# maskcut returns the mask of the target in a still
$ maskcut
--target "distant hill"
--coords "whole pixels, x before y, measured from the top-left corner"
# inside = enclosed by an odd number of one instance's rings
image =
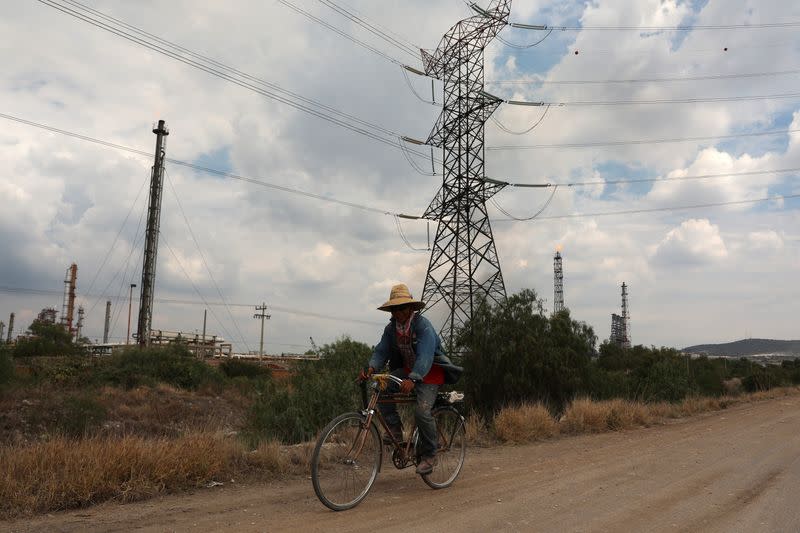
[[[737,341],[728,343],[695,345],[682,349],[682,352],[691,353],[702,353],[717,356],[742,357],[763,354],[783,354],[800,356],[800,340],[747,339]]]

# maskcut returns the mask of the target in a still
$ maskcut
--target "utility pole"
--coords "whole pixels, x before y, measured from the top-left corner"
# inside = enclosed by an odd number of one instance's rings
[[[254,314],[253,318],[257,318],[261,319],[261,331],[260,340],[259,359],[263,358],[263,349],[264,327],[264,321],[269,319],[272,317],[266,314],[267,306],[263,301],[261,306],[256,306],[256,310],[261,312]]]
[[[206,336],[207,314],[207,310],[204,310],[203,326],[202,333],[202,347],[203,345],[202,354],[204,358],[208,355],[205,343]]]
[[[128,323],[127,333],[126,340],[126,345],[131,343],[130,342],[131,319],[132,297],[132,290],[138,285],[134,284],[130,284],[129,297]]]
[[[0,344],[3,344],[4,342],[3,333],[4,335],[5,327],[5,323],[2,321],[0,321]]]
[[[164,120],[159,120],[157,126],[152,130],[156,137],[156,144],[154,164],[152,168],[146,232],[146,239],[143,263],[138,324],[138,343],[142,346],[149,344],[152,323],[154,291],[156,272],[158,242],[163,186],[163,175],[166,146],[166,136],[170,135]]]
[[[108,339],[110,326],[111,308],[111,301],[107,301],[106,304],[105,320],[104,325],[103,342],[104,344],[108,343]]]
[[[493,0],[485,10],[472,4],[475,15],[457,22],[444,36],[434,52],[421,51],[425,75],[442,81],[444,85],[443,110],[427,139],[417,143],[443,148],[443,184],[422,217],[439,221],[431,253],[422,298],[427,303],[426,311],[434,314],[448,313],[440,333],[448,352],[454,355],[454,338],[457,331],[472,319],[473,309],[480,297],[492,303],[503,303],[506,297],[505,287],[485,202],[508,184],[486,178],[484,168],[484,124],[503,101],[484,91],[484,49],[508,23],[512,0]]]

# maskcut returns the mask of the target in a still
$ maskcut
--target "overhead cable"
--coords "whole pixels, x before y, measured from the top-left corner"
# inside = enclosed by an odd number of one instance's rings
[[[402,62],[392,57],[367,43],[356,38],[315,16],[309,12],[295,5],[287,0],[276,0],[280,3],[298,13],[332,31],[356,44],[378,55],[391,62],[402,66]]]
[[[700,81],[752,78],[793,75],[800,74],[800,69],[755,73],[716,74],[680,77],[652,77],[625,79],[583,80],[555,80],[539,79],[499,80],[491,80],[485,81],[485,85],[529,85],[533,84],[548,85],[558,85],[613,84],[646,83]]]
[[[712,136],[657,139],[637,139],[613,141],[603,141],[580,143],[566,143],[550,144],[528,145],[503,145],[486,147],[486,151],[513,150],[560,149],[567,148],[584,148],[617,146],[693,142],[763,136],[790,134],[800,132],[800,129],[787,129],[783,130],[773,130],[761,132],[757,132]]]
[[[352,7],[346,8],[331,0],[317,0],[335,11],[388,43],[413,56],[418,59],[420,47],[392,31],[387,30],[376,24],[368,21],[361,15],[357,14]]]
[[[538,120],[531,125],[528,129],[519,132],[511,130],[505,126],[492,114],[491,117],[492,121],[503,131],[510,134],[517,135],[524,135],[530,132],[538,126],[544,119],[551,106],[547,105]]]
[[[180,198],[175,189],[174,185],[165,166],[165,174],[170,187],[185,223],[208,274],[220,298],[225,305],[228,316],[233,324],[245,346],[247,346],[244,336],[240,330],[238,324],[234,318],[224,296],[215,279],[197,239],[180,201]]]
[[[560,184],[546,182],[538,183],[516,183],[486,178],[483,180],[490,183],[513,187],[521,187],[542,188],[558,186],[573,187],[626,184],[636,183],[657,182],[684,181],[746,176],[800,172],[800,167],[791,168],[747,171],[698,175],[649,178],[631,178],[611,180],[596,180],[592,181],[560,183]]]
[[[506,100],[486,92],[485,94],[510,105],[531,106],[543,106],[548,105],[561,107],[568,106],[573,107],[596,106],[615,106],[638,105],[714,103],[719,102],[729,102],[752,101],[769,100],[792,99],[800,98],[800,93],[786,93],[766,95],[690,98],[670,99],[634,100],[583,101],[565,101],[561,102],[529,101]]]
[[[352,323],[359,323],[369,325],[385,325],[372,321],[343,317],[334,313],[330,314],[326,314],[311,312],[283,306],[270,305],[270,310],[282,312],[289,314],[318,318],[328,320]],[[63,289],[40,289],[21,287],[13,287],[4,285],[0,287],[0,292],[11,294],[22,294],[46,296],[59,296],[63,295]],[[221,302],[192,300],[184,299],[161,298],[155,297],[154,302],[158,303],[182,305],[203,305],[211,307],[227,305]],[[258,303],[227,303],[232,307],[252,308],[258,305]],[[120,296],[111,299],[118,302],[128,300],[127,296]],[[81,294],[78,296],[93,297],[101,297],[101,295],[93,294]],[[133,300],[138,302],[138,297],[134,297]]]
[[[497,39],[505,44],[505,45],[515,49],[522,50],[528,49],[536,46],[540,44],[549,37],[553,30],[551,29],[540,39],[530,44],[525,45],[521,45],[509,42],[500,36],[498,34]]]
[[[164,158],[167,162],[200,171],[273,189],[314,199],[386,215],[400,215],[402,214],[351,202],[337,199],[272,183],[259,179],[235,174],[171,158]],[[0,118],[20,123],[55,133],[79,139],[85,141],[151,158],[153,153],[98,139],[19,118],[11,115],[0,113]]]
[[[800,21],[793,21],[791,22],[784,22],[718,25],[699,25],[649,26],[635,26],[631,25],[605,26],[596,25],[580,26],[564,26],[534,25],[511,22],[508,23],[509,26],[520,29],[537,30],[546,30],[550,29],[558,31],[595,31],[600,30],[623,31],[627,30],[652,32],[657,31],[683,31],[706,30],[731,30],[754,29],[767,29],[800,27]]]
[[[175,60],[229,82],[354,132],[395,148],[400,148],[394,139],[399,135],[385,127],[361,119],[279,87],[275,84],[254,77],[159,38],[132,26],[107,16],[95,15],[123,27],[116,27],[91,16],[96,10],[81,12],[59,3],[55,0],[36,0],[41,3],[92,25]],[[75,5],[83,5],[71,0],[60,0]],[[138,36],[131,33],[127,30],[134,31]]]
[[[646,213],[675,211],[697,209],[704,209],[718,207],[749,204],[800,198],[800,194],[794,194],[790,195],[779,195],[754,199],[734,201],[667,207],[655,208],[647,208],[609,212],[579,213],[557,215],[539,216],[536,220],[547,220],[568,219],[609,216],[639,214]],[[506,219],[492,219],[492,222],[511,222],[517,220],[510,218]]]
[[[542,207],[538,210],[532,215],[528,217],[521,218],[513,216],[507,211],[500,206],[494,198],[490,200],[496,208],[500,211],[505,215],[516,221],[527,221],[532,220],[536,218],[544,212],[551,202],[558,188],[557,184],[556,186],[552,187],[552,191],[550,195]]]

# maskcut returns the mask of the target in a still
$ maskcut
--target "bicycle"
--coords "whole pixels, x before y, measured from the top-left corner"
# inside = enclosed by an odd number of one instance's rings
[[[386,393],[390,381],[400,384],[402,380],[389,374],[375,374],[368,381],[372,392],[367,400],[366,388],[362,389],[364,404],[363,411],[345,413],[335,418],[322,430],[315,447],[312,458],[312,481],[315,493],[323,504],[334,511],[348,510],[359,504],[368,494],[382,467],[384,446],[392,452],[391,459],[397,470],[417,465],[418,458],[414,452],[419,432],[414,423],[410,438],[406,442],[397,441],[377,407],[381,403],[409,404],[416,401],[414,394]],[[433,489],[442,489],[450,486],[458,476],[463,465],[466,451],[466,434],[464,418],[453,404],[463,400],[463,393],[454,392],[439,392],[432,413],[436,421],[438,439],[437,462],[432,472],[421,476],[424,482]],[[382,427],[389,442],[384,443],[379,434],[376,419]]]

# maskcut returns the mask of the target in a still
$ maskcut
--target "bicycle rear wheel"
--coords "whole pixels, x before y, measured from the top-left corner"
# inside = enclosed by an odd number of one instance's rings
[[[376,478],[380,467],[382,450],[380,438],[374,423],[364,427],[365,417],[359,413],[354,412],[341,415],[330,422],[321,433],[314,450],[312,458],[312,481],[315,492],[322,503],[332,510],[339,511],[353,508],[365,498]]]
[[[466,431],[463,417],[452,407],[443,407],[433,411],[433,415],[436,422],[438,441],[437,462],[432,472],[422,476],[426,484],[435,489],[445,488],[451,485],[459,474],[464,462],[466,450]]]

